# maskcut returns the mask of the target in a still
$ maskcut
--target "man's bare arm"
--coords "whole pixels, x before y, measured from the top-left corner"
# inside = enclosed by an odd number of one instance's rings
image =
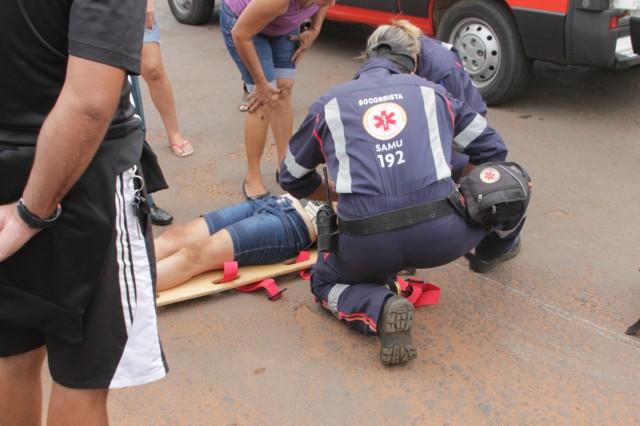
[[[50,217],[64,196],[80,177],[95,154],[113,117],[120,95],[125,73],[122,69],[77,57],[69,56],[66,79],[57,102],[44,123],[38,138],[35,160],[29,179],[23,194],[24,203],[33,214],[41,218]],[[16,210],[16,202],[12,204],[0,207],[0,261],[11,255],[26,243],[37,231],[28,227],[19,217]]]

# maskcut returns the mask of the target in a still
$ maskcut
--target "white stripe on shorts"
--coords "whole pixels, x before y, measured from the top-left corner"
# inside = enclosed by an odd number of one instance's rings
[[[127,330],[128,337],[121,359],[108,388],[118,388],[145,384],[159,379],[165,376],[167,371],[163,359],[157,328],[157,322],[151,272],[145,239],[132,206],[132,201],[134,197],[135,167],[125,171],[116,181],[116,245],[123,314]]]

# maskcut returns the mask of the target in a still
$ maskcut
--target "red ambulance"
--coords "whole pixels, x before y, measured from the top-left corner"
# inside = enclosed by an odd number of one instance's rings
[[[630,33],[630,17],[640,9],[640,0],[338,0],[327,14],[327,19],[373,25],[388,24],[391,19],[407,18],[429,35],[454,45],[460,53],[463,64],[470,74],[474,83],[490,106],[511,100],[523,91],[528,81],[533,60],[541,60],[568,65],[583,65],[621,69],[640,64],[640,56],[633,51]],[[206,22],[211,16],[214,0],[168,0],[174,14],[179,21],[192,24]]]

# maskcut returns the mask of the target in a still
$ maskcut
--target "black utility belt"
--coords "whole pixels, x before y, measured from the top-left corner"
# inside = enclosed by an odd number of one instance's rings
[[[346,220],[340,219],[338,224],[340,233],[352,236],[359,236],[368,235],[395,230],[444,217],[456,212],[456,210],[447,198],[438,200],[399,210],[395,210],[390,212],[362,219],[354,220]]]

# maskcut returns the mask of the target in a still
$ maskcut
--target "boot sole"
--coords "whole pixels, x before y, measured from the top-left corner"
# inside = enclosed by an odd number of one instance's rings
[[[388,302],[389,306],[385,306],[386,312],[383,316],[384,320],[381,336],[381,347],[380,358],[383,365],[391,365],[403,363],[411,360],[417,358],[417,350],[413,342],[411,332],[412,332],[414,316],[414,308],[408,300],[399,297],[396,299]]]

